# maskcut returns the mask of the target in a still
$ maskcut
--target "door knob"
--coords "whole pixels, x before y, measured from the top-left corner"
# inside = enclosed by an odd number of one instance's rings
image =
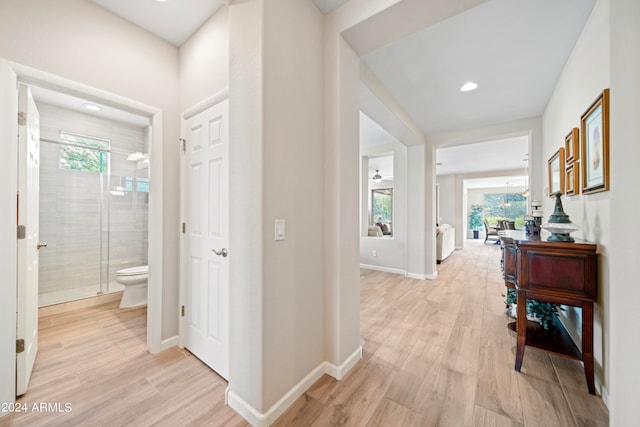
[[[37,248],[38,250],[42,248],[43,247],[47,247],[47,243],[39,242],[37,244]]]
[[[211,249],[215,254],[219,256],[226,257],[228,256],[228,250],[225,248],[220,249],[222,250]]]

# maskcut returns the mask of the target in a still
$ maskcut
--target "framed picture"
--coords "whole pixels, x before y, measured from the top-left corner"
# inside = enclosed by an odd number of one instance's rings
[[[585,113],[581,116],[581,133],[582,137],[581,144],[582,160],[581,158],[582,182],[582,194],[588,194],[609,190],[609,89],[605,89]]]
[[[553,197],[557,194],[564,194],[565,164],[564,148],[561,147],[548,161],[549,194],[550,197]]]
[[[572,196],[580,193],[579,181],[580,173],[579,166],[579,162],[575,162],[567,166],[566,165],[565,176],[565,195]]]
[[[569,165],[580,159],[579,158],[579,153],[580,155],[579,146],[579,129],[574,127],[565,138],[565,161],[566,165]]]

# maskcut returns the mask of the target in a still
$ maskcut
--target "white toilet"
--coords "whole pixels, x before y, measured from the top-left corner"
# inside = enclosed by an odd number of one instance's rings
[[[147,293],[148,265],[123,269],[116,272],[116,281],[125,286],[119,307],[124,308],[133,307],[147,304]]]

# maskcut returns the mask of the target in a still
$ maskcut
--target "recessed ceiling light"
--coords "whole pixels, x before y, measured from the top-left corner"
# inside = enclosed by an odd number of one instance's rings
[[[85,103],[84,106],[87,109],[93,111],[97,111],[101,110],[101,108],[95,104]]]
[[[471,81],[467,82],[461,86],[460,91],[465,92],[474,90],[478,87],[478,83]]]

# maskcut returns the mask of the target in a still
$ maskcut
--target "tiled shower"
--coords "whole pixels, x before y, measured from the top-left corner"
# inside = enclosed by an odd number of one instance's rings
[[[44,306],[93,296],[123,289],[115,280],[115,273],[120,269],[147,264],[149,179],[148,148],[147,129],[135,125],[104,119],[39,102],[41,147],[40,160],[40,241],[48,244],[39,253],[39,305]]]

